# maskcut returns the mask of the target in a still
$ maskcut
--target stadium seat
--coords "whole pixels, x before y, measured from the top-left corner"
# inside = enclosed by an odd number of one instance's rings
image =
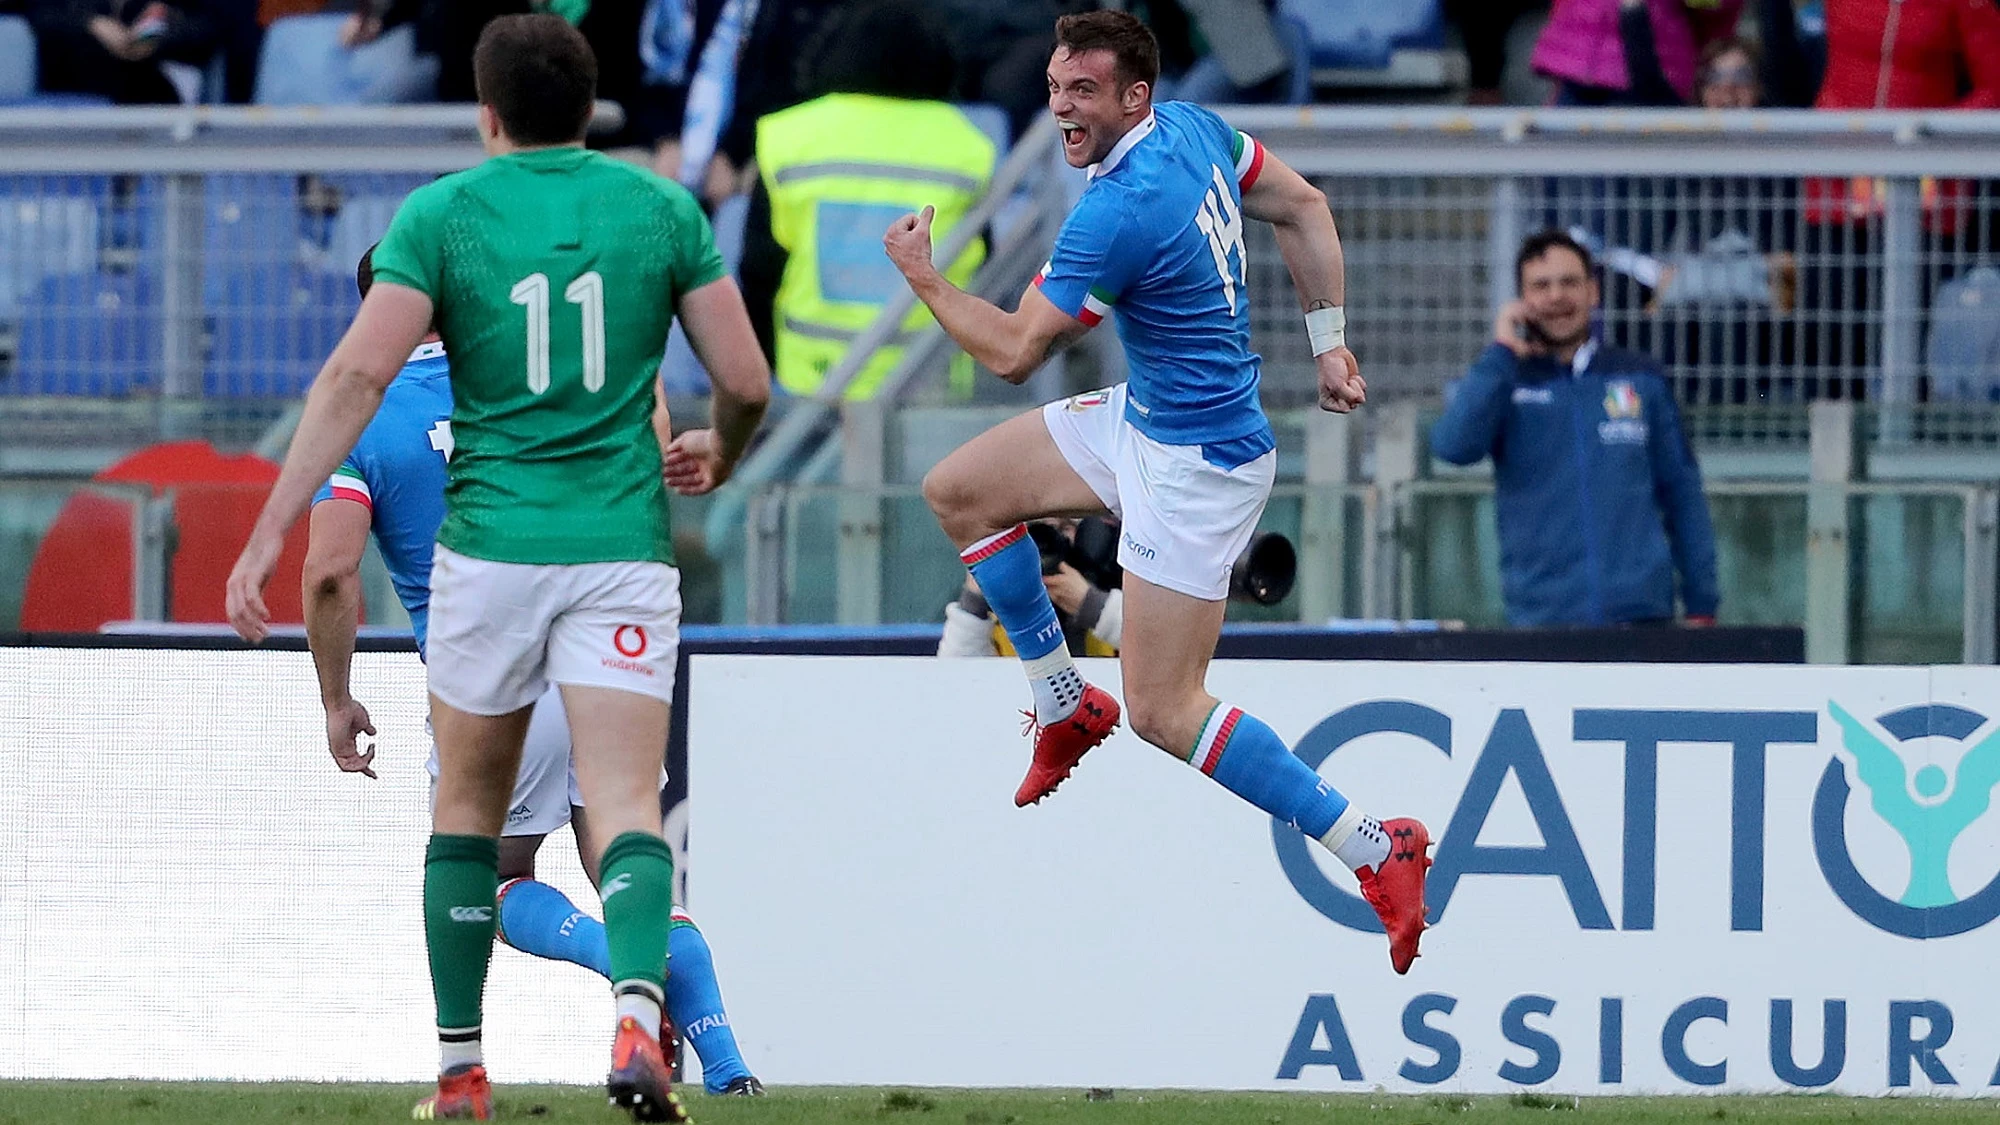
[[[31,27],[24,17],[9,15],[0,17],[0,104],[26,102],[36,94],[37,72],[36,43]]]
[[[67,194],[41,193],[24,196],[0,194],[0,311],[11,310],[26,302],[45,277],[88,272],[96,265],[99,243],[99,211],[96,200]]]
[[[268,28],[261,55],[255,95],[257,105],[338,105],[395,104],[427,100],[434,92],[438,67],[435,57],[416,53],[414,26],[407,25],[393,29],[373,42],[351,50],[340,45],[339,31],[347,17],[339,13],[287,17],[276,21]]]
[[[22,308],[13,391],[22,394],[120,396],[157,387],[161,360],[158,294],[144,274],[95,272],[45,277]]]
[[[1386,69],[1396,48],[1435,48],[1443,45],[1445,24],[1438,0],[1400,0],[1391,4],[1376,0],[1280,0],[1279,15],[1297,21],[1307,32],[1314,66]]]
[[[283,397],[303,394],[351,319],[358,302],[350,276],[286,263],[264,262],[210,270],[205,279],[205,292],[211,297],[203,393],[218,397]]]

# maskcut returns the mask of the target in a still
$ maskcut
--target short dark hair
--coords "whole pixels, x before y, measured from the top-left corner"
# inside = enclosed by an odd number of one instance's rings
[[[374,282],[374,269],[372,263],[372,255],[379,246],[379,241],[370,246],[361,256],[357,264],[355,278],[359,295],[364,301]]]
[[[1122,89],[1140,81],[1156,86],[1160,67],[1159,46],[1151,30],[1133,15],[1122,11],[1100,10],[1062,16],[1056,22],[1057,45],[1077,54],[1095,50],[1111,50],[1115,59],[1115,74]]]
[[[1552,250],[1567,250],[1575,254],[1582,262],[1586,275],[1593,274],[1595,267],[1593,256],[1583,244],[1566,232],[1553,229],[1546,229],[1530,236],[1524,241],[1516,258],[1516,270],[1517,290],[1522,285],[1526,265],[1541,258]]]
[[[913,100],[947,101],[952,98],[958,72],[950,38],[924,0],[864,0],[838,10],[806,49],[804,88],[810,97],[834,93],[862,94]]]
[[[474,77],[479,102],[492,106],[507,137],[516,144],[531,146],[569,144],[583,139],[594,107],[598,73],[597,62],[589,43],[575,27],[554,14],[505,15],[487,23],[474,51]]]

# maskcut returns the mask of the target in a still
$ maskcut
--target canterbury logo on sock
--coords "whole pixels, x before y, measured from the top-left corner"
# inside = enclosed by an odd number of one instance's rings
[[[632,879],[631,873],[622,873],[605,882],[600,892],[600,901],[607,901],[616,894],[630,887]]]
[[[460,906],[450,908],[449,917],[453,922],[464,923],[490,923],[493,919],[493,908],[484,906]]]

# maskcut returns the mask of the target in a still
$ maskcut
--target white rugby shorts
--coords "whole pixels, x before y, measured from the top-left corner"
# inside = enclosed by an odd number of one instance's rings
[[[674,567],[654,562],[617,562],[565,565],[522,565],[469,558],[439,545],[434,555],[427,650],[428,689],[446,704],[471,714],[505,715],[536,702],[553,683],[627,690],[671,703],[679,639],[681,608],[679,573]]]
[[[1199,446],[1164,445],[1140,433],[1125,417],[1127,389],[1125,384],[1051,403],[1043,408],[1044,421],[1062,456],[1122,524],[1117,561],[1128,572],[1154,584],[1200,599],[1214,601],[1227,597],[1232,566],[1253,535],[1273,486],[1276,464],[1275,450],[1228,471],[1206,461]]]
[[[575,774],[571,738],[566,711],[558,688],[553,685],[535,705],[525,740],[522,758],[501,835],[506,837],[547,835],[568,824],[574,808],[586,807]],[[434,790],[439,771],[438,752],[434,739],[426,767]],[[661,790],[668,784],[669,774],[663,765],[660,775]]]

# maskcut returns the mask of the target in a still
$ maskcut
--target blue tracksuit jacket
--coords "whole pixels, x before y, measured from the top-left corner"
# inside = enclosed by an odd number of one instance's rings
[[[1550,358],[1520,359],[1498,343],[1490,345],[1456,387],[1430,436],[1433,453],[1449,463],[1468,465],[1493,457],[1504,602],[1510,623],[1519,626],[1598,625],[1674,618],[1677,570],[1681,602],[1688,616],[1713,616],[1719,601],[1714,537],[1699,471],[1682,431],[1677,405],[1659,364],[1647,355],[1599,346],[1577,374]]]

